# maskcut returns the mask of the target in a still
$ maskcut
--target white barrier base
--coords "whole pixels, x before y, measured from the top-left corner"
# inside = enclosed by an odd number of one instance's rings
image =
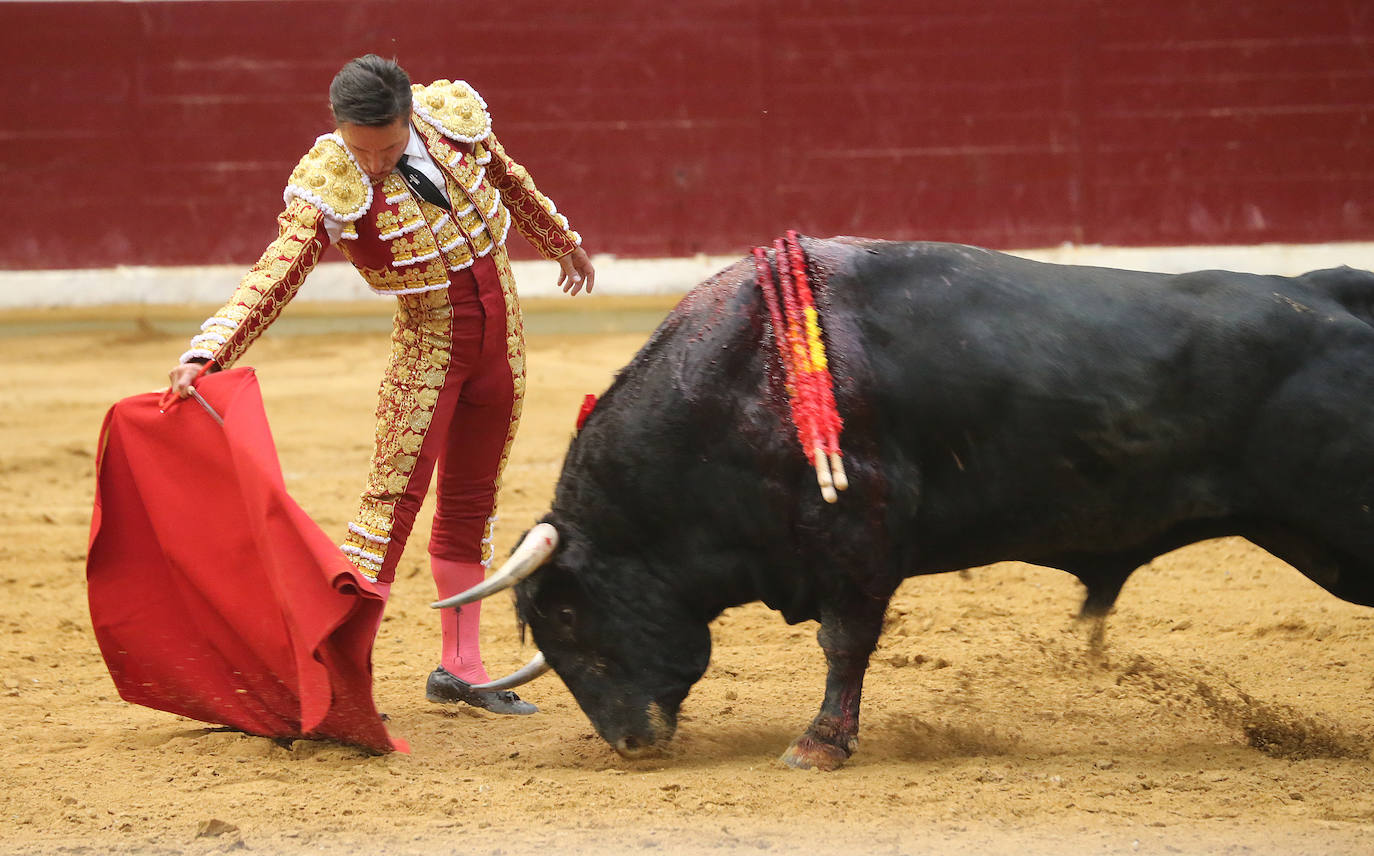
[[[248,267],[236,265],[182,267],[127,266],[102,269],[0,272],[0,310],[8,309],[123,304],[220,304],[230,295]],[[1374,270],[1374,241],[1320,244],[1283,244],[1136,248],[1064,245],[1053,248],[1010,251],[1017,255],[1043,261],[1176,273],[1205,268],[1289,275],[1341,265]],[[597,269],[596,296],[681,294],[743,256],[704,256],[658,259],[621,259],[603,254],[592,259]],[[312,273],[296,299],[300,301],[359,301],[375,296],[345,261],[320,264]],[[522,297],[548,297],[557,295],[558,265],[545,261],[513,262]]]

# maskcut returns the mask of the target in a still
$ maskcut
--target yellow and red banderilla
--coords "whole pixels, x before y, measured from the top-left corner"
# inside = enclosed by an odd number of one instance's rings
[[[848,482],[839,445],[839,435],[843,424],[835,404],[832,378],[829,372],[819,315],[808,280],[806,259],[795,230],[788,230],[785,239],[776,239],[773,244],[777,272],[776,281],[765,248],[757,247],[753,250],[757,282],[764,296],[785,376],[790,412],[802,450],[814,467],[823,498],[832,504],[838,500],[837,490],[847,490]]]

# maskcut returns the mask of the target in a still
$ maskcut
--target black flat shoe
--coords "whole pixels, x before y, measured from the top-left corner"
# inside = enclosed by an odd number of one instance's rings
[[[533,704],[522,700],[515,692],[506,690],[478,690],[468,683],[459,679],[440,666],[429,675],[426,684],[426,698],[431,702],[442,704],[465,703],[497,714],[524,715],[536,713],[539,709]]]

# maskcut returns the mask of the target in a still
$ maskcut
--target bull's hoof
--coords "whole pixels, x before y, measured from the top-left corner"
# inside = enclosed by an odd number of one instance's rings
[[[826,772],[836,770],[848,760],[857,745],[857,740],[852,738],[848,742],[847,748],[819,740],[809,735],[803,735],[795,740],[782,755],[780,761],[795,769],[807,770],[814,769]]]

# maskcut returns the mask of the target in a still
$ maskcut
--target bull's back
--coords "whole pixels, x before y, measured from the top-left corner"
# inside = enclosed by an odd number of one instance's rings
[[[918,531],[965,551],[975,541],[991,554],[950,556],[951,563],[1008,558],[1020,547],[1051,553],[1058,549],[1105,550],[1153,538],[1193,520],[1221,521],[1255,513],[1256,448],[1275,446],[1286,427],[1290,378],[1302,373],[1339,374],[1374,397],[1370,371],[1346,355],[1374,354],[1374,334],[1331,293],[1298,279],[1212,271],[1171,275],[1039,263],[972,247],[916,243],[844,248],[849,264],[835,267],[828,289],[831,346],[850,355],[842,403],[868,415],[887,459],[901,462],[885,475],[910,486]]]

